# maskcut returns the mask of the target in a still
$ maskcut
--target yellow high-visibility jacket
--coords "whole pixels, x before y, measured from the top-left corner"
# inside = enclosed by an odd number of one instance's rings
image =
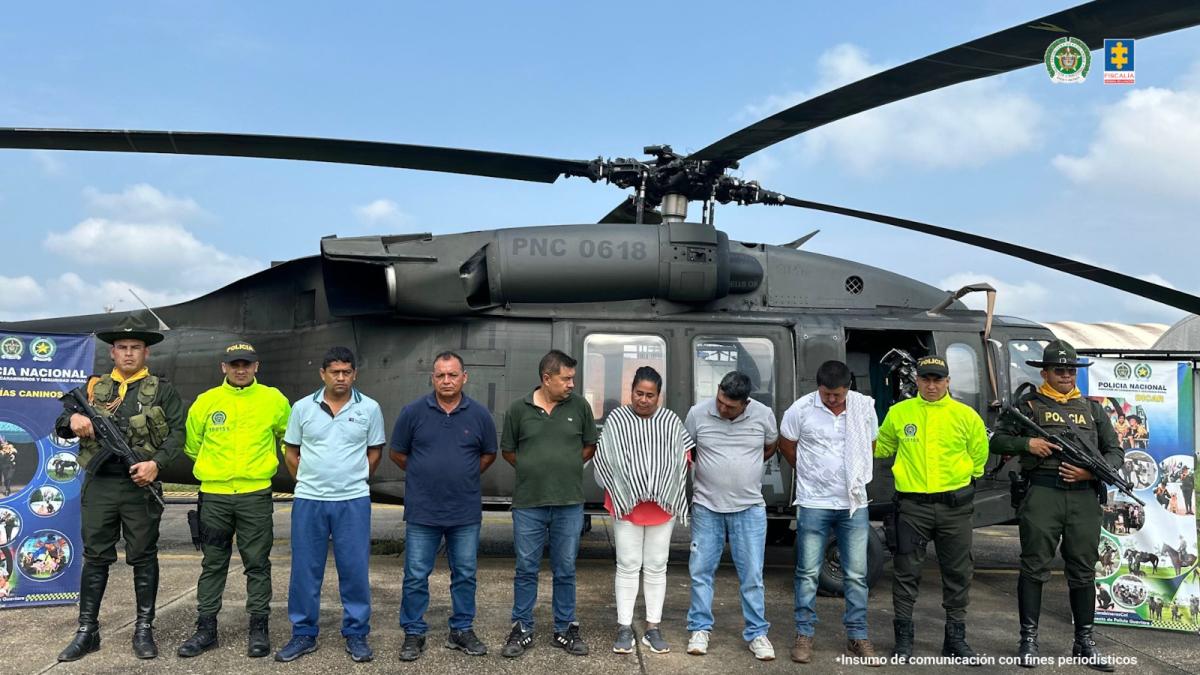
[[[268,488],[278,468],[277,449],[285,432],[290,413],[290,404],[284,395],[276,388],[260,384],[256,380],[244,388],[237,388],[225,381],[219,386],[202,393],[191,406],[187,415],[185,453],[195,461],[193,473],[201,482],[201,491],[218,494],[233,494],[251,492]]]
[[[974,409],[946,395],[939,401],[929,402],[918,396],[895,404],[889,410],[880,428],[874,454],[876,458],[896,457],[893,469],[896,491],[918,493],[938,493],[957,489],[966,485],[974,478],[982,475],[988,456],[988,435],[983,421]]]

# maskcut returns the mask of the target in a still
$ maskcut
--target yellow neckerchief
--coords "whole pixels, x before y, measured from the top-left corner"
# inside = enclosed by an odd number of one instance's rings
[[[144,367],[134,374],[127,378],[122,375],[118,369],[114,368],[110,375],[114,381],[119,382],[117,401],[122,401],[127,392],[129,384],[148,377],[150,373],[147,367]]]
[[[1039,389],[1039,393],[1061,404],[1065,404],[1073,399],[1081,397],[1081,391],[1076,387],[1066,394],[1062,394],[1056,390],[1047,383],[1043,382]]]

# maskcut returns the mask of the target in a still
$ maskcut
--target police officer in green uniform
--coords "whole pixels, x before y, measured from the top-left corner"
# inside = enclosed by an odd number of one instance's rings
[[[946,619],[942,655],[964,659],[967,665],[981,665],[966,640],[965,621],[973,572],[972,548],[975,481],[983,472],[988,456],[987,429],[975,409],[949,396],[950,374],[944,358],[934,355],[918,359],[916,370],[919,396],[899,402],[890,407],[878,433],[875,458],[897,457],[891,471],[895,480],[897,519],[893,590],[895,644],[892,655],[903,661],[912,655],[914,633],[913,614],[928,542],[934,542],[942,579],[943,603]]]
[[[142,460],[128,468],[121,460],[103,451],[95,440],[92,424],[86,416],[66,411],[56,420],[55,433],[62,438],[80,438],[79,463],[86,471],[81,493],[81,530],[84,547],[79,606],[79,629],[71,642],[58,656],[59,661],[74,661],[100,648],[98,616],[111,565],[117,558],[115,544],[121,538],[125,539],[126,564],[132,565],[136,603],[136,619],[132,645],[137,658],[155,658],[158,652],[152,632],[159,578],[157,544],[162,509],[144,486],[157,486],[158,473],[178,457],[184,442],[184,409],[177,391],[167,380],[151,374],[145,365],[152,345],[164,340],[162,334],[130,325],[121,329],[96,334],[99,339],[111,345],[110,354],[115,364],[111,373],[90,378],[86,386],[88,398],[100,414],[111,416]]]
[[[188,411],[185,453],[194,460],[193,474],[201,481],[196,528],[203,551],[202,571],[197,584],[197,630],[176,652],[180,657],[194,657],[218,645],[217,616],[221,608],[235,534],[246,578],[246,611],[249,616],[248,657],[266,657],[270,652],[268,624],[272,591],[270,555],[274,538],[271,482],[278,469],[278,454],[290,413],[290,403],[279,390],[256,381],[260,358],[252,345],[241,340],[225,347],[220,366],[225,378],[222,384],[200,394]]]
[[[1050,566],[1060,542],[1074,625],[1073,657],[1082,657],[1091,668],[1111,673],[1115,668],[1098,651],[1092,635],[1097,591],[1094,583],[1102,516],[1101,502],[1107,490],[1089,471],[1059,461],[1053,452],[1058,446],[1033,435],[1018,422],[1001,416],[990,444],[992,453],[1019,456],[1022,483],[1026,492],[1017,510],[1021,543],[1020,572],[1017,589],[1021,639],[1019,649],[1022,666],[1036,667],[1038,654],[1038,624],[1043,584],[1050,578]],[[1015,406],[1046,430],[1076,440],[1116,469],[1122,464],[1124,454],[1109,418],[1099,403],[1083,397],[1076,386],[1076,371],[1091,364],[1079,361],[1075,349],[1065,341],[1057,340],[1047,343],[1042,359],[1025,363],[1041,368],[1042,386],[1018,399]]]

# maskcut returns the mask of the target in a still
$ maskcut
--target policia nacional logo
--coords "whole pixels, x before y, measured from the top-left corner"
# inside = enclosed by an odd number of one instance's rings
[[[1132,375],[1132,368],[1128,363],[1120,362],[1114,367],[1113,373],[1117,379],[1126,380],[1130,379]]]
[[[21,339],[14,336],[5,336],[0,342],[0,359],[9,360],[13,360],[20,359],[24,352],[24,344]]]
[[[903,429],[904,433],[907,437],[914,437],[917,433],[917,426],[911,423],[906,425]]]
[[[227,419],[226,413],[222,411],[215,411],[211,416],[211,420],[214,425],[219,426],[224,425]]]
[[[30,344],[30,350],[34,361],[45,362],[51,361],[57,350],[56,344],[52,339],[45,337],[37,337]]]
[[[1091,66],[1091,52],[1082,40],[1072,37],[1063,37],[1052,42],[1045,52],[1044,61],[1049,75],[1054,83],[1082,83],[1085,79]]]

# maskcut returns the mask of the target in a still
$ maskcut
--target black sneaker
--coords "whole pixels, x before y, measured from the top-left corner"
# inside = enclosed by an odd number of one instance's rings
[[[534,638],[534,630],[525,631],[521,626],[519,622],[515,622],[510,633],[507,638],[501,653],[503,657],[520,657],[525,651],[533,646]]]
[[[472,629],[467,629],[462,631],[452,630],[449,634],[446,645],[447,648],[460,650],[468,655],[475,656],[482,656],[487,654],[487,647],[476,635]]]
[[[571,623],[565,632],[555,632],[553,636],[553,643],[558,647],[562,648],[570,654],[578,656],[584,656],[588,654],[588,647],[580,635],[580,628],[578,623]]]
[[[406,634],[401,648],[399,654],[399,660],[407,662],[416,660],[420,658],[425,649],[426,639],[425,635]]]

